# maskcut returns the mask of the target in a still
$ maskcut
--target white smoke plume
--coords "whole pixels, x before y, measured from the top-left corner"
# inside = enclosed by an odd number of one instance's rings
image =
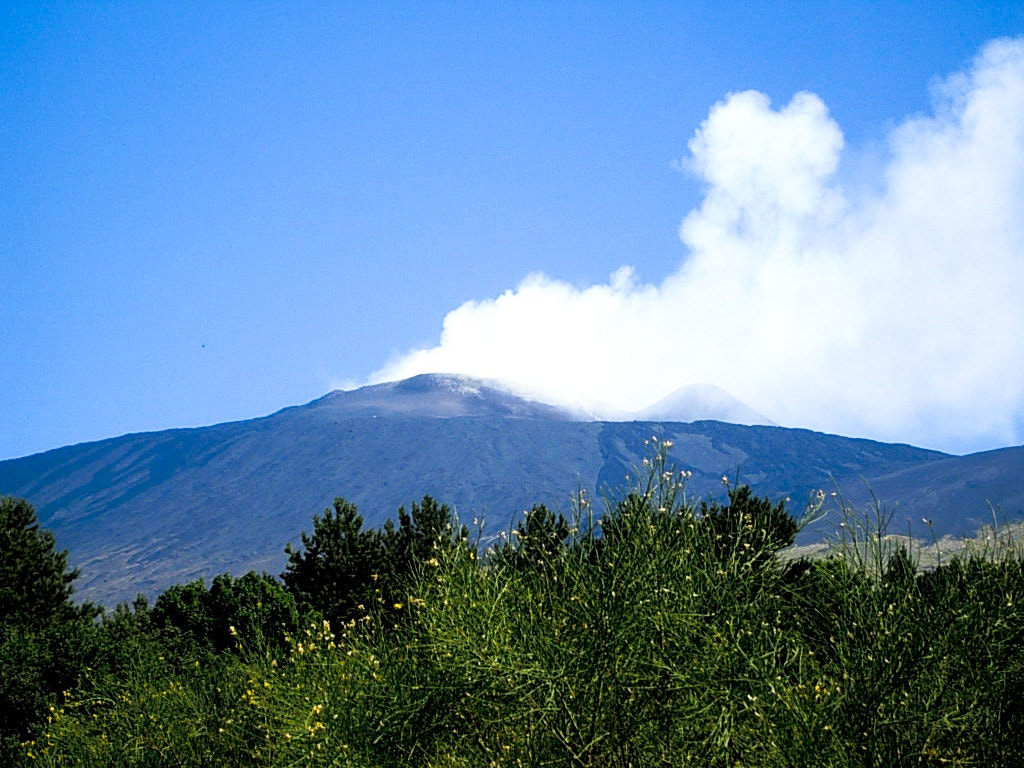
[[[1024,39],[993,41],[982,50],[969,69],[934,86],[932,115],[911,117],[893,129],[872,178],[844,179],[844,136],[820,97],[800,92],[778,110],[759,92],[733,93],[714,106],[689,143],[684,165],[707,185],[702,205],[684,217],[679,233],[687,250],[679,268],[659,285],[639,284],[629,266],[618,269],[607,283],[580,289],[538,273],[496,298],[468,302],[447,314],[438,346],[411,352],[373,374],[372,381],[400,379],[420,372],[451,372],[521,381],[636,411],[687,383],[715,383],[780,424],[961,451],[1021,443],[1024,432]]]

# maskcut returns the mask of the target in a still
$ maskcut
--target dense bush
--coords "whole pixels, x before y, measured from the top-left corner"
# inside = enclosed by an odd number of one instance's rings
[[[198,649],[221,652],[239,647],[242,640],[283,649],[288,635],[293,635],[299,627],[299,614],[294,599],[276,579],[265,574],[250,572],[237,579],[225,574],[215,577],[208,589],[203,579],[187,584],[172,587],[159,596],[148,617],[149,626],[167,642],[177,645],[186,644]]]

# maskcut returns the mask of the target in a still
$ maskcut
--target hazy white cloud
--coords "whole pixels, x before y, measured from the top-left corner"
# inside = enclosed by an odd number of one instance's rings
[[[438,346],[405,354],[373,375],[374,381],[402,378],[419,372],[442,371],[512,379],[600,400],[625,409],[640,409],[686,383],[709,382],[722,387],[781,424],[960,450],[1024,442],[1024,40],[998,40],[985,47],[969,69],[934,86],[932,115],[909,118],[893,130],[877,177],[857,186],[842,182],[843,134],[818,96],[800,92],[779,109],[753,90],[729,95],[712,109],[689,143],[683,165],[707,185],[702,205],[684,217],[679,233],[687,250],[678,270],[659,285],[641,284],[626,266],[604,283],[580,289],[539,273],[497,298],[468,302],[446,315]]]

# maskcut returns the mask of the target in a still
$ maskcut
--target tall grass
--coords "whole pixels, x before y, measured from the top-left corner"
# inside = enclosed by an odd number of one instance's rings
[[[738,493],[727,507],[696,506],[685,495],[686,474],[667,465],[667,447],[654,439],[644,470],[598,514],[583,496],[563,526],[552,526],[547,547],[529,548],[530,520],[524,518],[486,553],[478,540],[435,550],[392,606],[371,605],[344,627],[315,620],[279,654],[239,637],[243,651],[192,667],[142,655],[129,675],[98,680],[90,690],[74,691],[28,751],[39,765],[197,766],[214,765],[281,766],[914,766],[1024,765],[1024,615],[1020,549],[969,552],[922,574],[909,551],[893,545],[866,519],[824,561],[786,561],[775,554],[787,542],[775,507]]]

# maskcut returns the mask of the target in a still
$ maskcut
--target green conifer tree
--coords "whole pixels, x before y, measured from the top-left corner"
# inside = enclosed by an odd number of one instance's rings
[[[67,551],[56,551],[54,534],[40,527],[34,507],[24,499],[3,496],[0,500],[0,624],[15,625],[32,628],[41,628],[87,614],[91,617],[97,616],[98,610],[92,606],[77,607],[72,603],[73,583],[79,574],[78,570],[67,568]]]
[[[10,764],[17,751],[18,741],[27,737],[33,727],[40,723],[60,691],[73,687],[94,655],[95,631],[92,621],[99,613],[99,608],[90,604],[76,606],[71,599],[78,570],[67,568],[67,551],[56,551],[53,533],[40,527],[34,507],[25,499],[0,496],[0,681],[0,764]]]
[[[312,534],[301,532],[301,549],[290,544],[285,548],[290,560],[281,576],[286,588],[294,597],[300,609],[318,611],[334,624],[356,617],[360,612],[358,606],[372,600],[375,585],[380,578],[383,560],[381,537],[377,529],[363,529],[363,520],[355,505],[342,498],[336,498],[333,507],[314,517]]]

